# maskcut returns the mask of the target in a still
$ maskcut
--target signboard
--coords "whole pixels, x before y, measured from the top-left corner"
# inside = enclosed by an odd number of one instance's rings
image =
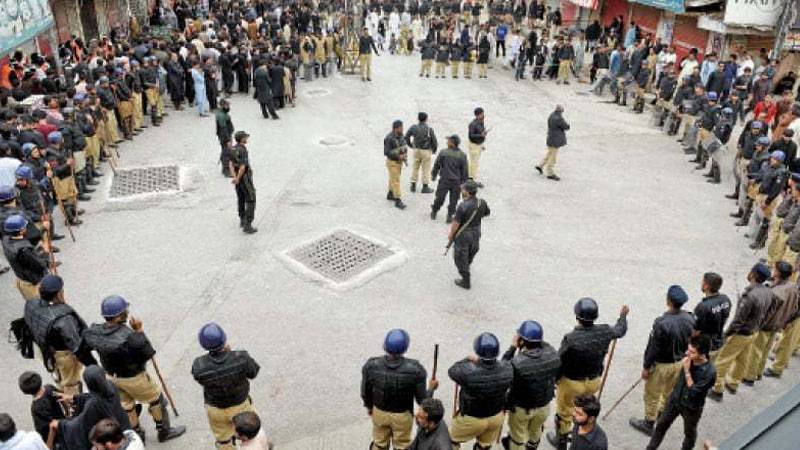
[[[776,24],[783,9],[783,0],[727,0],[725,9],[724,22],[727,25],[773,28]]]
[[[47,0],[0,0],[0,55],[10,52],[22,44],[31,39],[41,32],[51,27],[54,22],[52,13]]]
[[[685,11],[684,6],[684,0],[631,0],[632,3],[636,3],[652,7],[669,11],[676,13],[682,13]]]
[[[584,8],[593,9],[597,9],[598,4],[598,0],[569,0],[571,4],[572,3],[580,7]]]

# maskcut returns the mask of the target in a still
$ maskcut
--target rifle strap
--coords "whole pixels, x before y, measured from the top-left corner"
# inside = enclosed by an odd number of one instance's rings
[[[468,219],[464,224],[460,226],[453,239],[454,242],[460,235],[471,223],[475,218],[482,204],[482,200],[476,197],[476,206],[474,210]]]

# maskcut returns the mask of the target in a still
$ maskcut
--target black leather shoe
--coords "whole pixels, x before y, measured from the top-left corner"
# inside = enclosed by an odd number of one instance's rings
[[[725,195],[726,198],[736,200],[738,199],[738,194],[729,194]]]
[[[164,442],[169,440],[174,439],[182,435],[186,432],[186,426],[176,426],[178,427],[173,427],[167,430],[159,430],[158,435],[157,433],[157,438],[159,442]]]
[[[743,216],[743,212],[740,208],[739,210],[733,213],[730,213],[729,216],[735,218],[740,218]]]
[[[247,234],[253,234],[257,232],[258,231],[257,228],[250,226],[252,225],[247,224],[243,229],[243,232]]]
[[[95,180],[89,180],[91,181],[87,181],[86,184],[91,186],[95,186],[100,184],[100,182]]]
[[[454,284],[468,291],[471,287],[469,282],[463,279],[456,279],[455,281],[454,279]]]
[[[404,210],[407,206],[403,203],[401,199],[396,199],[395,202],[395,207],[401,210]]]
[[[780,378],[782,374],[782,373],[775,372],[772,368],[767,368],[763,375],[766,377],[776,378]]]
[[[721,392],[717,392],[713,390],[709,390],[708,394],[707,395],[708,398],[715,401],[720,402],[723,400],[723,393]]]
[[[87,201],[91,200],[91,196],[84,194],[78,194],[77,199],[81,201]]]
[[[427,185],[423,185],[423,186],[420,192],[423,194],[429,194],[435,192]]]
[[[65,236],[63,235],[58,234],[54,234],[51,236],[51,240],[61,240],[65,238]]]
[[[395,200],[395,198],[392,192],[390,190],[387,194],[386,200],[393,201]]]
[[[85,193],[91,193],[96,192],[96,189],[86,187],[83,189]]]
[[[555,175],[551,175],[546,178],[555,181],[559,181],[560,179],[561,178]]]
[[[540,173],[538,174],[543,175],[543,171],[541,167],[539,166],[535,166],[535,169]]]
[[[431,211],[430,216],[431,220],[436,220],[437,212],[438,211]]]
[[[654,427],[654,421],[649,421],[645,419],[631,418],[629,421],[630,426],[639,431],[649,436],[653,435]]]

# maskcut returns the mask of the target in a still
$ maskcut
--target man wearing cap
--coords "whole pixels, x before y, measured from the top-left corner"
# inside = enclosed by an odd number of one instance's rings
[[[216,127],[216,133],[221,147],[220,160],[222,168],[222,174],[226,177],[232,177],[229,164],[230,156],[230,149],[234,132],[234,127],[230,115],[230,105],[227,99],[220,100],[220,109],[215,113]]]
[[[132,97],[133,94],[125,80],[126,72],[121,67],[114,70],[114,79],[111,85],[114,94],[118,102],[116,110],[119,114],[120,118],[119,124],[123,132],[124,139],[131,141],[134,130],[134,122],[133,113],[134,109]]]
[[[154,57],[146,57],[144,66],[141,70],[141,78],[145,93],[148,106],[151,112],[151,121],[154,126],[160,126],[162,119],[158,106],[160,99],[158,68],[158,64]],[[202,95],[201,92],[196,95]]]
[[[446,196],[449,196],[448,210],[446,223],[451,223],[457,207],[461,186],[467,181],[468,175],[468,167],[467,156],[459,149],[460,140],[459,136],[455,135],[447,136],[447,148],[441,151],[435,160],[432,171],[432,178],[434,182],[440,176],[437,186],[434,201],[431,207],[431,219],[435,221],[438,211],[444,203]]]
[[[695,326],[695,318],[689,313],[680,309],[688,300],[688,296],[681,286],[673,285],[668,288],[666,297],[667,311],[660,317],[655,319],[644,355],[644,360],[641,376],[645,381],[644,396],[644,419],[631,418],[629,422],[632,427],[648,435],[652,434],[656,418],[663,411],[665,403],[678,377],[680,369],[680,362],[687,348],[689,340]]]
[[[546,157],[534,168],[541,174],[545,174],[547,178],[556,181],[560,180],[554,171],[558,149],[566,145],[566,131],[570,129],[569,125],[563,117],[563,113],[564,109],[562,105],[556,105],[555,109],[548,118],[547,125],[548,126],[546,143],[547,149]]]
[[[25,300],[33,300],[39,296],[38,286],[43,277],[48,274],[48,260],[46,256],[36,251],[35,247],[26,237],[28,221],[23,215],[14,215],[4,220],[3,229],[2,246],[4,255],[14,273],[17,278],[16,286]]]
[[[253,182],[252,171],[249,161],[249,153],[246,146],[249,134],[243,131],[237,131],[234,136],[236,144],[231,150],[229,164],[230,172],[233,177],[232,182],[235,186],[237,198],[238,212],[240,220],[240,226],[245,233],[250,234],[257,232],[257,228],[251,226],[254,218],[256,199],[256,192]]]
[[[759,183],[759,187],[755,202],[756,207],[753,229],[760,225],[756,232],[751,231],[751,236],[755,236],[753,242],[750,246],[751,249],[759,249],[765,246],[766,241],[773,209],[778,203],[777,198],[785,189],[789,173],[784,165],[785,156],[782,151],[775,151],[770,155],[769,162],[766,166],[762,166],[762,170],[755,174],[753,179]]]
[[[490,210],[486,200],[476,198],[478,185],[474,180],[469,180],[461,186],[461,195],[463,200],[456,208],[454,219],[450,228],[448,238],[449,242],[454,243],[454,262],[461,278],[454,281],[457,286],[469,290],[471,286],[470,266],[479,250],[479,245],[481,234],[481,222],[482,218],[490,215]]]
[[[703,105],[698,118],[698,130],[697,151],[695,159],[690,161],[698,163],[695,169],[698,170],[705,168],[707,160],[709,156],[707,149],[703,146],[708,144],[712,131],[720,119],[721,107],[718,103],[718,94],[715,92],[708,92],[706,95],[706,103]]]
[[[734,194],[726,195],[726,198],[733,199],[738,201],[739,210],[735,213],[731,214],[732,217],[742,218],[745,205],[748,182],[746,174],[747,168],[751,161],[755,152],[755,146],[757,139],[765,134],[763,122],[756,120],[752,120],[745,125],[738,139],[737,147],[736,166],[734,173],[736,182]]]
[[[547,440],[559,450],[566,450],[573,427],[573,413],[575,409],[575,399],[582,396],[593,395],[601,388],[601,378],[604,368],[603,363],[610,344],[613,340],[624,337],[627,331],[627,317],[629,310],[627,305],[622,306],[616,324],[612,327],[606,324],[594,324],[599,315],[597,302],[587,297],[578,300],[574,306],[575,315],[578,324],[575,329],[564,336],[559,351],[561,366],[560,377],[556,385],[557,391],[555,422],[555,431],[547,434]]]
[[[410,446],[413,418],[414,400],[420,405],[424,399],[431,397],[438,384],[437,380],[431,379],[430,391],[426,391],[426,370],[417,360],[404,357],[410,343],[410,337],[404,329],[392,329],[387,334],[384,340],[385,355],[369,358],[362,368],[361,397],[373,424],[371,450],[388,450],[391,446],[395,449],[406,449]]]
[[[118,144],[121,140],[118,133],[118,124],[116,118],[115,110],[117,106],[117,99],[111,87],[110,82],[107,76],[101,76],[97,88],[97,97],[99,98],[101,107],[105,118],[105,132],[108,139],[108,144],[113,146]]]
[[[713,363],[715,360],[723,341],[725,324],[730,314],[732,304],[728,296],[719,292],[723,283],[723,279],[719,274],[712,272],[708,272],[703,275],[701,287],[704,297],[694,309],[695,323],[693,335],[705,335],[710,338],[711,346],[709,352],[709,357]]]
[[[142,82],[140,64],[136,59],[132,59],[130,63],[130,70],[125,75],[125,83],[132,92],[133,114],[133,131],[137,132],[146,127],[143,120],[144,113],[143,108],[143,96],[144,88]]]
[[[776,292],[776,295],[786,295],[786,299],[782,304],[779,311],[776,316],[776,321],[781,335],[775,349],[775,357],[774,362],[771,367],[766,369],[764,376],[777,378],[781,377],[783,370],[787,367],[789,358],[796,344],[799,331],[798,324],[800,324],[800,308],[798,308],[798,296],[796,290],[789,292],[793,284],[785,281],[792,278],[793,266],[785,261],[780,261],[775,269],[781,273],[783,292],[780,293]]]
[[[475,338],[473,345],[474,354],[468,356],[450,367],[448,374],[453,381],[460,386],[458,409],[454,414],[450,432],[454,450],[459,449],[462,443],[475,439],[474,450],[488,450],[499,438],[503,424],[506,395],[513,382],[515,371],[509,362],[497,359],[499,352],[499,341],[493,333],[484,332]]]
[[[88,180],[86,173],[86,156],[85,152],[87,141],[82,129],[77,123],[75,119],[75,112],[74,108],[64,108],[62,112],[64,119],[61,125],[60,131],[63,139],[63,150],[70,154],[75,162],[73,177],[74,176],[76,187],[78,191],[79,199],[86,200],[90,198],[85,194],[94,192],[95,190],[87,186]],[[100,182],[93,182],[94,186]]]
[[[780,150],[786,155],[785,164],[790,172],[800,172],[800,162],[797,158],[797,145],[794,141],[794,131],[788,128],[783,130],[781,136],[773,141],[772,142],[769,149],[770,153]]]
[[[768,280],[771,274],[769,269],[764,263],[756,263],[747,276],[748,285],[739,297],[736,312],[732,321],[725,333],[725,341],[719,352],[716,361],[716,380],[713,390],[709,393],[709,397],[716,401],[723,401],[723,388],[728,390],[731,394],[735,394],[742,379],[746,373],[750,348],[754,340],[774,294],[764,283]]]
[[[35,181],[33,169],[29,166],[25,164],[20,166],[15,173],[16,177],[17,200],[22,207],[35,223],[36,228],[41,232],[46,232],[50,233],[49,240],[59,240],[65,237],[55,233],[55,222],[49,218],[53,208],[46,202],[40,187],[39,183]]]
[[[104,175],[97,170],[100,163],[100,139],[91,108],[89,104],[90,100],[85,94],[76,94],[74,101],[76,107],[75,116],[76,123],[82,131],[86,140],[85,152],[87,184],[95,185],[100,183],[93,179]]]
[[[52,132],[48,138],[50,145],[47,150],[47,158],[48,162],[52,168],[52,177],[51,179],[56,198],[61,201],[64,211],[62,211],[71,225],[79,226],[83,222],[77,217],[84,212],[77,209],[77,200],[88,200],[91,198],[83,194],[83,197],[79,196],[73,176],[75,163],[74,159],[69,155],[68,150],[63,147],[63,140],[61,132]]]
[[[24,319],[42,353],[46,370],[55,372],[60,390],[66,394],[76,395],[81,393],[81,374],[84,365],[89,366],[97,363],[83,339],[82,334],[86,328],[86,324],[73,308],[66,304],[63,292],[63,280],[56,275],[46,275],[41,281],[38,297],[25,303]]]
[[[414,151],[414,159],[411,177],[411,192],[416,192],[416,187],[420,169],[422,172],[422,178],[423,184],[421,193],[433,193],[434,191],[428,186],[431,178],[431,161],[432,155],[436,153],[438,144],[434,131],[427,123],[428,115],[424,112],[419,112],[418,117],[419,123],[411,126],[406,132],[405,137],[406,142]]]
[[[488,132],[485,128],[484,124],[485,116],[484,108],[478,107],[474,109],[474,117],[468,128],[469,150],[469,178],[475,180],[479,188],[484,187],[481,183],[477,181],[480,164],[481,155],[485,148],[485,140]]]
[[[159,385],[155,383],[147,372],[146,364],[156,353],[143,331],[143,322],[129,315],[129,304],[122,296],[112,295],[102,301],[101,312],[106,323],[95,323],[82,333],[86,345],[98,353],[101,363],[119,392],[121,403],[129,418],[131,426],[144,440],[145,432],[140,428],[139,415],[135,407],[137,402],[148,405],[148,410],[153,418],[158,432],[158,441],[163,442],[177,437],[185,433],[185,427],[171,427],[166,401]]]
[[[677,380],[672,390],[663,412],[659,417],[650,441],[646,450],[656,450],[661,443],[667,431],[677,417],[681,416],[684,423],[684,438],[681,446],[682,450],[692,450],[695,446],[697,435],[697,427],[704,408],[706,395],[713,384],[716,374],[715,368],[708,358],[708,354],[710,347],[710,339],[706,336],[697,336],[691,338],[685,355],[680,362],[680,368]]]
[[[555,385],[560,370],[561,362],[558,354],[551,345],[543,340],[543,329],[537,321],[528,320],[522,323],[512,338],[512,343],[501,359],[510,362],[513,369],[513,381],[507,399],[509,434],[502,439],[503,447],[508,450],[532,450],[538,447],[545,421],[549,415],[549,404],[553,398]]]
[[[730,215],[733,217],[740,217],[740,220],[735,223],[736,226],[747,226],[753,211],[753,207],[759,193],[759,189],[760,173],[769,166],[770,155],[767,150],[769,146],[769,139],[765,136],[760,136],[755,142],[753,154],[742,175],[742,182],[745,188],[741,191],[740,198],[740,207],[744,209]]]
[[[786,235],[785,244],[782,249],[778,250],[775,255],[775,260],[779,260],[786,261],[794,267],[798,267],[798,256],[800,253],[800,229],[797,225],[798,220],[800,220],[800,175],[792,173],[791,178],[789,195],[794,199],[794,204],[789,211],[781,224],[781,231]],[[797,270],[792,277],[792,281],[797,281]]]
[[[206,413],[211,430],[216,440],[216,449],[221,450],[235,450],[236,446],[234,441],[235,431],[232,420],[235,415],[246,411],[255,412],[250,395],[250,381],[258,375],[260,365],[244,350],[231,350],[224,330],[214,322],[203,325],[198,334],[200,346],[209,353],[197,357],[193,362],[191,372],[193,377],[203,388]]]
[[[402,196],[400,178],[403,164],[407,162],[407,152],[406,141],[403,135],[403,123],[399,120],[395,120],[392,125],[392,130],[384,139],[384,154],[389,177],[388,186],[387,200],[395,202],[395,207],[401,210],[405,209],[406,205],[402,202]]]
[[[369,34],[368,30],[365,26],[362,30],[361,36],[359,38],[359,54],[358,61],[360,68],[362,81],[371,81],[371,55],[373,51],[376,56],[379,56],[378,50],[373,39]]]

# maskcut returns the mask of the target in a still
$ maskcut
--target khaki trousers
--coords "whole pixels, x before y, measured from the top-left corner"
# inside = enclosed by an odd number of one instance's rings
[[[435,67],[435,74],[437,78],[440,77],[445,77],[445,69],[446,63],[437,61]]]
[[[468,176],[474,180],[477,181],[480,164],[481,155],[484,150],[484,144],[476,144],[469,141],[468,152],[469,159],[468,164]]]
[[[745,379],[754,381],[762,375],[766,366],[766,362],[774,340],[775,332],[769,331],[759,331],[751,344],[747,370],[744,376]]]
[[[797,268],[798,257],[798,253],[793,251],[787,244],[784,248],[784,251],[782,260],[790,264],[795,268]],[[800,271],[796,270],[790,278],[790,282],[796,282],[798,278],[798,274]]]
[[[678,378],[681,368],[681,362],[671,363],[656,363],[645,382],[644,392],[645,420],[651,421],[655,421],[659,413],[663,410],[667,400]]]
[[[144,121],[143,113],[142,108],[143,106],[142,93],[133,93],[132,99],[133,105],[134,129],[138,129],[142,128]]]
[[[17,278],[16,282],[16,286],[25,301],[37,299],[39,298],[39,293],[38,284],[33,284],[24,280]]]
[[[415,149],[414,154],[413,171],[411,175],[411,182],[418,182],[418,173],[421,168],[422,171],[422,181],[424,185],[430,184],[432,151],[424,149]]]
[[[406,449],[411,443],[411,434],[414,421],[413,415],[409,412],[399,413],[386,412],[373,407],[371,418],[373,423],[372,436],[373,441],[370,449],[380,450],[389,449],[390,445],[396,450]]]
[[[557,77],[557,81],[568,81],[570,70],[571,60],[563,60],[559,62],[558,74]]]
[[[118,133],[118,124],[114,110],[110,110],[104,109],[106,116],[105,124],[106,130],[106,134],[108,138],[110,144],[117,143],[120,139]]]
[[[395,199],[400,199],[402,195],[400,185],[400,177],[402,169],[402,162],[388,159],[386,161],[386,165],[388,172],[389,177],[388,188],[392,193]]]
[[[722,393],[726,382],[733,390],[737,389],[747,369],[750,346],[757,335],[755,334],[747,336],[743,335],[732,335],[726,339],[717,356],[716,363],[717,375],[715,384],[713,390],[718,393]],[[730,371],[730,378],[727,377]]]
[[[574,400],[580,396],[595,394],[599,389],[601,381],[601,377],[585,380],[574,380],[563,377],[557,382],[556,411],[556,420],[559,425],[557,430],[560,435],[567,434],[572,432],[573,424]]]
[[[514,407],[508,416],[507,421],[510,439],[509,446],[509,450],[524,450],[526,441],[534,445],[540,442],[545,421],[549,415],[549,404],[539,408],[529,409]]]
[[[87,160],[91,160],[90,167],[95,168],[99,167],[100,145],[100,141],[99,137],[96,133],[95,135],[86,137],[87,144],[86,146],[85,153]]]
[[[479,77],[483,77],[483,78],[487,77],[487,64],[483,64],[479,63],[480,64],[477,64],[478,69],[478,73]]]
[[[122,407],[127,412],[132,427],[136,428],[139,423],[138,415],[135,410],[135,403],[138,402],[148,405],[150,414],[156,422],[160,422],[163,418],[159,402],[161,395],[161,389],[151,378],[146,370],[134,376],[126,378],[112,377],[111,380],[118,390]]]
[[[65,350],[63,351],[55,351],[54,356],[59,388],[66,394],[75,395],[80,394],[81,375],[83,367],[72,352]]]
[[[558,148],[548,146],[546,154],[544,158],[539,165],[544,171],[546,176],[550,176],[555,175],[554,168],[556,163]]]
[[[365,54],[359,54],[359,62],[362,80],[366,80],[371,77],[371,53]]]
[[[463,76],[468,79],[471,79],[472,74],[473,70],[473,62],[464,62],[463,65]]]
[[[789,360],[798,341],[798,337],[800,334],[800,319],[795,319],[785,327],[778,342],[775,352],[775,359],[771,368],[773,372],[781,374],[788,365]]]
[[[451,72],[451,76],[452,78],[456,78],[458,77],[460,62],[461,61],[453,60],[450,65]]]
[[[425,59],[427,60],[422,60],[420,74],[422,76],[430,76],[432,67],[433,60],[429,59]]]
[[[252,401],[248,398],[244,403],[226,408],[218,408],[206,404],[205,407],[210,428],[217,442],[216,450],[236,450],[236,446],[231,442],[235,432],[232,421],[233,417],[242,412],[256,412],[252,404]]]
[[[460,450],[460,444],[468,441],[474,438],[479,445],[487,448],[491,446],[496,442],[501,431],[504,417],[502,412],[486,418],[478,418],[459,414],[454,418],[450,429],[451,441],[453,444],[453,450]]]
[[[73,176],[69,176],[63,179],[55,176],[53,178],[53,188],[57,198],[65,202],[72,202],[73,198],[78,195]]]
[[[786,242],[788,238],[788,234],[784,232],[781,227],[783,220],[782,218],[774,218],[770,223],[767,244],[767,253],[768,257],[767,262],[770,267],[774,267],[775,264],[782,259],[786,246]]]

